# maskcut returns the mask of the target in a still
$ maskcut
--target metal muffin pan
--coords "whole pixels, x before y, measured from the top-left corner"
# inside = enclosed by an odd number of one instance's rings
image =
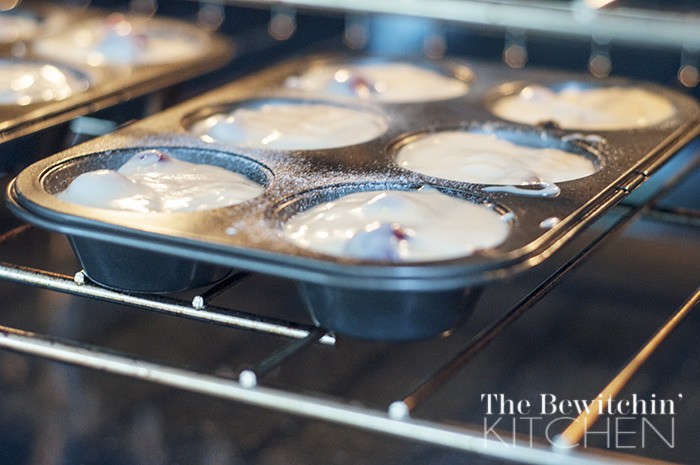
[[[222,266],[271,274],[297,280],[314,321],[329,329],[357,337],[400,341],[432,337],[466,318],[481,286],[528,269],[540,263],[641,183],[654,169],[697,134],[700,128],[700,109],[694,99],[654,85],[619,81],[623,85],[639,85],[666,96],[677,108],[676,116],[657,126],[640,130],[582,133],[507,123],[491,115],[485,102],[505,83],[524,80],[550,85],[565,81],[592,82],[588,76],[548,71],[511,70],[497,64],[467,63],[474,76],[470,92],[463,97],[437,102],[383,104],[358,102],[343,98],[324,100],[385,115],[390,128],[378,139],[347,147],[310,151],[265,150],[205,142],[187,131],[193,117],[207,115],[216,109],[231,108],[247,102],[305,100],[320,101],[319,97],[283,87],[284,78],[309,68],[315,63],[344,58],[326,57],[293,60],[215,90],[115,132],[37,162],[19,174],[8,188],[9,203],[14,212],[28,221],[76,238],[90,238],[106,248],[125,246]],[[511,235],[499,246],[453,260],[412,263],[390,263],[331,257],[297,247],[282,239],[281,226],[289,216],[319,202],[347,192],[385,188],[409,189],[428,184],[498,209],[511,224]],[[53,196],[54,183],[64,185],[80,171],[104,166],[109,154],[133,153],[135,149],[156,147],[175,152],[191,149],[192,158],[204,162],[212,151],[246,159],[266,172],[267,188],[260,197],[241,204],[208,212],[143,215],[86,208],[61,202]],[[394,159],[396,148],[418,133],[455,128],[491,133],[527,145],[564,148],[595,159],[601,168],[589,177],[558,183],[561,193],[555,198],[541,198],[504,192],[489,192],[489,186],[428,177],[399,168]]]
[[[155,65],[121,66],[116,65],[93,67],[89,65],[63,62],[60,57],[40,56],[33,51],[32,40],[27,42],[26,51],[21,57],[13,56],[10,50],[0,49],[0,63],[10,61],[46,62],[86,76],[91,84],[86,90],[59,101],[39,102],[25,106],[15,105],[0,105],[0,144],[70,120],[76,117],[94,112],[132,99],[186,80],[222,66],[232,57],[233,47],[230,42],[217,34],[207,32],[182,22],[183,27],[202,42],[202,54],[194,58],[166,64]],[[108,15],[96,9],[80,10],[65,9],[58,12],[62,17],[61,23],[66,25]],[[62,31],[60,26],[46,30],[32,39],[40,39]],[[54,9],[40,9],[48,23]],[[32,4],[26,6],[31,11]],[[0,152],[0,157],[8,156]]]

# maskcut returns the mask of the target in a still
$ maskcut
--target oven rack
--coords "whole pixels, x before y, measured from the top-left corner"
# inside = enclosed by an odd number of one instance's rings
[[[327,400],[323,393],[305,394],[264,386],[264,375],[316,343],[334,346],[335,337],[321,329],[208,305],[208,301],[226,288],[240,283],[248,275],[238,274],[198,295],[190,302],[173,298],[127,294],[99,287],[89,282],[81,271],[71,276],[5,262],[0,263],[0,279],[47,289],[121,304],[271,336],[292,339],[285,346],[261,360],[252,362],[233,379],[151,362],[101,347],[0,325],[0,347],[17,352],[102,371],[283,412],[495,458],[533,464],[565,463],[575,465],[607,463],[611,464],[668,463],[635,456],[603,451],[573,451],[544,444],[532,444],[525,440],[512,444],[484,438],[475,425],[445,423],[421,419],[412,415],[413,410],[434,394],[495,338],[569,276],[571,272],[596,252],[601,244],[620,233],[629,224],[643,214],[664,220],[698,225],[699,211],[659,207],[658,202],[700,164],[696,158],[675,174],[649,198],[641,202],[619,203],[614,220],[572,257],[525,297],[467,343],[457,354],[410,393],[397,396],[384,410],[368,408],[346,400]],[[700,287],[647,342],[600,393],[615,395],[659,346],[663,340],[700,301]],[[562,444],[574,444],[585,431],[578,429],[574,420],[561,436]],[[31,226],[22,225],[0,236],[0,244],[20,240]],[[619,188],[610,205],[626,197],[629,192]],[[592,400],[597,393],[591,392]]]
[[[345,14],[389,14],[410,16],[442,21],[491,30],[498,29],[515,31],[519,33],[554,35],[594,40],[603,43],[612,41],[659,47],[678,47],[697,53],[700,48],[700,14],[680,11],[633,7],[618,7],[616,0],[575,0],[560,2],[509,0],[413,0],[402,1],[388,0],[354,0],[350,2],[340,2],[329,0],[288,0],[281,3],[276,0],[204,0],[204,2],[216,5],[226,4],[237,6],[269,8],[286,11],[295,8]]]

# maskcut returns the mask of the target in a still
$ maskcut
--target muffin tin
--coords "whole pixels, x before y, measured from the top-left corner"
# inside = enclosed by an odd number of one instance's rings
[[[362,338],[399,341],[429,338],[450,328],[468,316],[482,286],[538,265],[642,182],[657,167],[700,131],[700,109],[694,99],[656,85],[625,81],[595,81],[588,76],[550,71],[508,69],[498,64],[448,62],[426,63],[449,74],[456,68],[470,69],[470,91],[463,97],[437,102],[386,104],[358,102],[344,97],[325,101],[384,115],[390,125],[386,133],[374,140],[347,147],[309,151],[285,151],[237,147],[202,140],[187,131],[194,121],[224,108],[260,101],[321,100],[316,96],[283,87],[285,79],[319,63],[363,59],[337,56],[323,56],[293,60],[220,88],[117,131],[35,163],[20,174],[7,189],[11,210],[27,221],[69,235],[89,277],[93,275],[91,259],[85,260],[80,241],[89,241],[94,255],[111,254],[123,248],[145,250],[171,260],[174,256],[196,266],[201,263],[272,274],[296,280],[314,321],[327,329]],[[500,246],[453,260],[412,263],[389,263],[326,256],[294,246],[283,239],[280,226],[292,215],[315,204],[358,190],[413,189],[429,184],[451,194],[494,208],[511,224],[511,234]],[[222,209],[194,213],[146,214],[92,209],[60,202],[53,194],[81,172],[125,162],[135,150],[157,147],[189,161],[236,160],[232,168],[267,186],[265,192],[256,199]],[[416,134],[443,129],[459,129],[491,133],[520,144],[565,149],[594,159],[601,169],[585,178],[560,183],[558,196],[542,197],[536,189],[519,187],[510,193],[501,186],[470,184],[423,176],[396,166],[395,150]],[[489,100],[522,84],[520,80],[554,86],[566,82],[581,82],[590,85],[638,85],[667,97],[677,108],[675,116],[659,125],[639,130],[582,133],[507,123],[488,112]],[[139,291],[133,282],[116,282],[116,276],[143,274],[138,259],[126,269],[108,268],[100,281],[107,286]],[[154,256],[151,291],[159,291],[157,265]],[[183,273],[177,288],[199,285]]]
[[[57,11],[40,3],[35,5],[30,3],[26,7],[28,15],[35,8],[38,15],[50,24],[52,15],[60,15],[62,27],[54,25],[50,28],[40,29],[38,35],[26,41],[19,57],[14,49],[0,48],[0,64],[12,62],[48,63],[85,77],[89,84],[87,89],[62,100],[42,102],[26,105],[0,105],[0,143],[10,141],[69,120],[78,116],[90,113],[166,87],[212,70],[225,64],[232,55],[232,45],[224,38],[189,25],[171,20],[164,20],[166,25],[176,25],[187,32],[192,39],[201,42],[201,54],[193,58],[165,64],[130,66],[125,65],[91,66],[87,64],[65,63],[60,56],[41,56],[33,49],[33,41],[50,37],[54,34],[60,34],[70,25],[93,18],[103,17],[107,14],[98,10],[77,10],[65,9]]]
[[[12,53],[15,46],[20,45],[40,35],[52,32],[64,27],[68,18],[67,10],[49,2],[23,1],[12,9],[0,11],[0,26],[5,27],[0,33],[0,51],[3,55]],[[15,52],[21,51],[15,48]]]

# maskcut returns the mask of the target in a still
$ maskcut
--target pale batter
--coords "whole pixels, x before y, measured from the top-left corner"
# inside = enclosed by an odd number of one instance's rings
[[[387,130],[387,124],[384,118],[374,113],[337,106],[323,104],[289,103],[273,103],[254,107],[243,107],[226,114],[217,114],[196,123],[191,128],[192,132],[209,142],[219,142],[248,147],[285,150],[312,150],[347,146],[361,143],[377,138]]]
[[[93,66],[116,65],[150,65],[171,63],[192,59],[202,53],[205,46],[202,37],[184,25],[172,21],[153,18],[130,17],[115,13],[104,19],[94,19],[86,21],[56,35],[40,39],[34,44],[36,52],[45,56]]]
[[[284,238],[301,247],[329,255],[369,260],[395,262],[412,262],[451,259],[471,255],[477,250],[495,247],[505,240],[509,233],[509,222],[491,208],[444,194],[433,188],[423,188],[416,191],[403,191],[397,190],[356,192],[313,207],[294,216],[284,225]]]
[[[409,170],[431,176],[463,182],[487,184],[512,185],[525,185],[545,182],[554,183],[576,179],[591,175],[597,170],[596,164],[590,159],[584,156],[554,148],[541,148],[519,145],[498,137],[494,134],[484,134],[466,131],[450,130],[423,135],[401,147],[397,153],[396,158],[398,165]]]
[[[155,150],[146,150],[135,155],[116,171],[103,169],[82,174],[74,179],[67,189],[57,194],[57,197],[64,201],[89,207],[140,212],[182,212],[208,210],[230,206],[256,197],[264,191],[264,187],[240,174],[212,165],[190,163],[179,160],[161,151]]]
[[[288,78],[285,84],[287,87],[299,89],[316,95],[348,97],[388,103],[419,102],[457,98],[467,93],[468,85],[463,81],[423,67],[401,62],[370,63],[341,66],[337,65],[323,65],[315,66],[301,75]]]
[[[572,86],[566,87],[559,91],[554,91],[546,87],[535,85],[531,85],[526,87],[517,94],[498,99],[490,110],[496,115],[510,121],[534,125],[544,122],[553,121],[563,128],[589,130],[616,130],[642,128],[656,125],[672,117],[676,111],[674,105],[665,97],[641,88],[633,87],[602,87],[584,88]]]
[[[25,106],[34,103],[64,100],[76,93],[86,90],[90,84],[86,80],[67,69],[62,69],[51,64],[34,62],[11,61],[0,61],[0,105],[16,105]]]

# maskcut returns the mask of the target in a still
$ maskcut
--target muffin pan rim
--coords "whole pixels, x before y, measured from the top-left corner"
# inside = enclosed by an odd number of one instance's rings
[[[666,132],[663,139],[653,142],[654,152],[619,170],[612,181],[602,175],[607,170],[602,170],[595,174],[606,187],[596,191],[595,197],[572,208],[561,208],[556,201],[534,200],[547,206],[547,217],[556,216],[562,211],[566,212],[560,224],[547,231],[539,230],[537,224],[546,217],[538,217],[531,221],[517,214],[523,204],[533,204],[531,199],[524,201],[508,194],[488,194],[487,197],[515,211],[519,224],[530,222],[529,227],[537,232],[534,240],[527,241],[522,247],[512,250],[509,255],[501,255],[495,264],[493,254],[480,262],[472,260],[427,263],[354,265],[342,260],[323,260],[316,256],[291,256],[250,247],[209,245],[209,250],[198,250],[209,261],[285,276],[292,272],[298,280],[331,285],[369,289],[447,289],[468,286],[501,278],[531,267],[545,259],[558,245],[558,240],[569,236],[587,220],[608,198],[617,196],[622,186],[630,184],[646,167],[667,156],[666,152],[690,137],[699,129],[692,124],[698,121],[698,110],[696,102],[686,113],[687,123]],[[229,99],[250,96],[252,91],[262,92],[263,97],[298,95],[269,88],[271,84],[280,83],[280,74],[304,67],[308,60],[296,60],[230,84],[128,127],[109,137],[90,142],[52,157],[59,158],[94,151],[98,147],[114,144],[114,149],[121,149],[126,145],[146,141],[148,146],[158,145],[165,148],[184,144],[193,147],[203,147],[202,142],[178,129],[182,115],[221,99],[222,93]],[[293,151],[285,153],[262,154],[258,151],[240,151],[230,146],[228,150],[253,158],[265,164],[272,159],[276,164],[269,165],[279,182],[279,173],[273,170],[298,155]],[[377,181],[388,172],[351,172],[350,182],[357,182],[361,176],[363,182]],[[13,188],[10,193],[21,206],[40,216],[40,210]],[[560,183],[564,191],[562,198],[566,200],[577,184],[584,183],[585,179]],[[392,117],[403,109],[419,104],[382,105]],[[475,92],[456,100],[467,101],[476,108],[480,105],[479,93]],[[619,135],[610,133],[603,144],[603,149],[615,148]],[[190,242],[186,250],[171,247],[177,254],[195,252],[199,244]],[[77,231],[69,219],[61,218],[63,229],[70,227],[79,234],[93,234],[89,231]],[[424,176],[407,177],[413,181],[431,184]],[[172,130],[177,134],[153,135],[164,128]],[[113,231],[110,240],[128,242]],[[621,154],[609,153],[614,166]],[[205,144],[206,148],[221,149],[222,144]],[[318,186],[328,186],[333,181],[332,176]],[[485,74],[494,73],[493,67],[485,66]],[[683,100],[688,98],[676,93],[674,98]],[[441,183],[445,187],[454,187],[454,183]],[[390,174],[396,175],[401,170],[394,168]],[[252,80],[259,83],[259,88],[251,85]],[[560,131],[561,134],[572,135],[571,131]],[[390,133],[386,135],[382,143],[387,143]],[[479,65],[475,63],[471,68],[475,70]]]

